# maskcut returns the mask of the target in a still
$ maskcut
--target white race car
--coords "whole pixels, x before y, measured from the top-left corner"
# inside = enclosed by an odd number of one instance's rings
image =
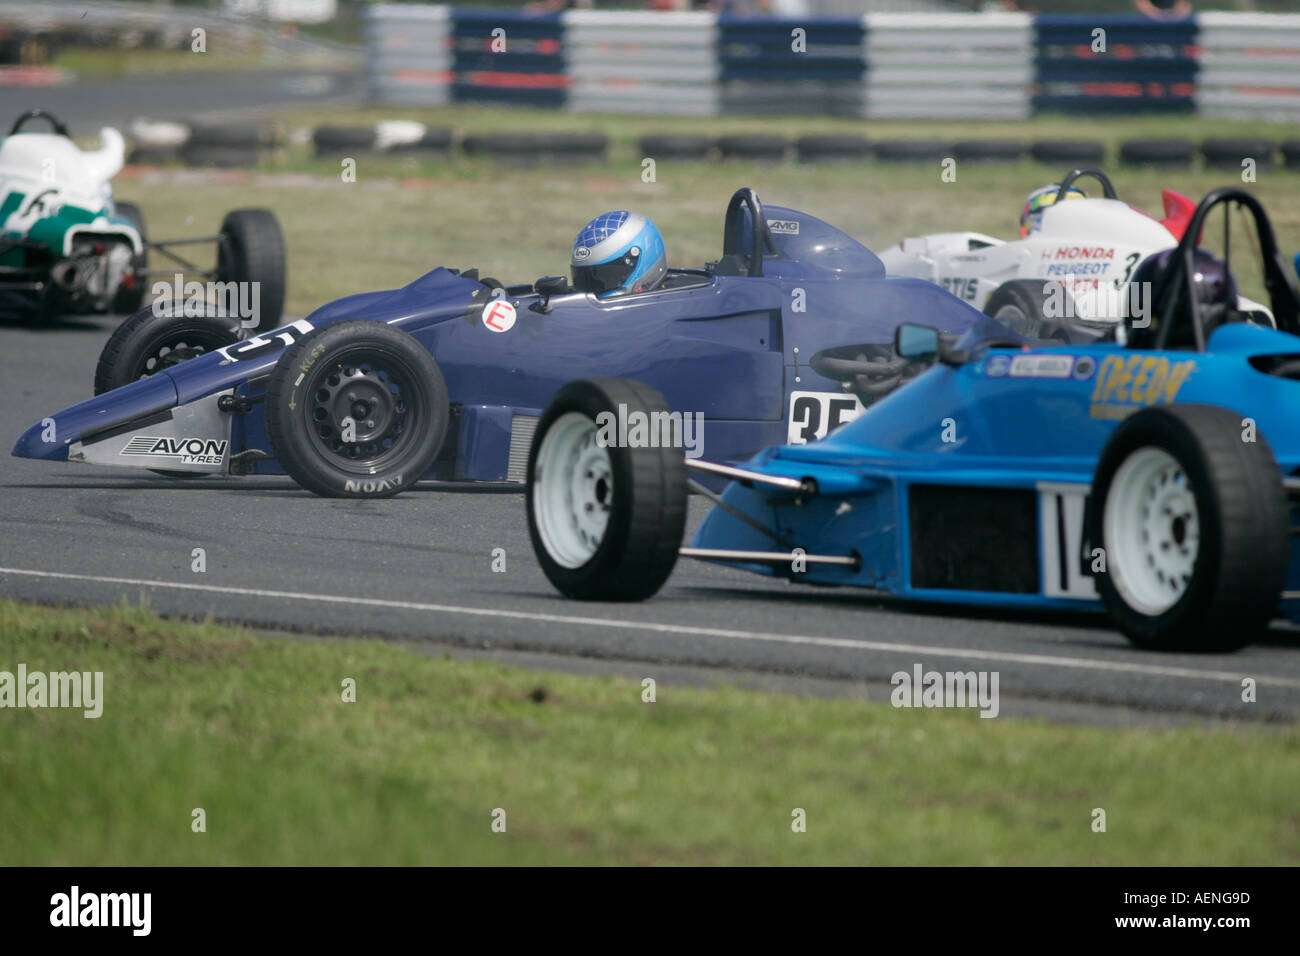
[[[64,125],[44,110],[34,109],[23,113],[0,143],[0,318],[47,319],[61,314],[130,313],[139,310],[158,279],[162,285],[182,285],[176,275],[216,281],[194,285],[206,298],[255,283],[259,304],[257,328],[278,326],[285,292],[285,260],[283,236],[273,213],[262,208],[228,212],[217,235],[175,240],[147,241],[143,217],[135,205],[113,200],[110,181],[124,165],[125,142],[116,129],[102,128],[99,149],[80,150]],[[217,253],[214,268],[204,269],[176,251],[176,246],[215,243]],[[35,118],[50,122],[54,132],[26,132],[24,125]],[[168,268],[148,269],[150,253],[169,261]]]
[[[1071,171],[1060,183],[1054,202],[1028,218],[1026,236],[1010,242],[975,232],[942,233],[906,239],[878,253],[889,274],[922,278],[935,283],[1017,331],[1035,337],[1073,339],[1072,331],[1095,336],[1115,326],[1126,315],[1150,306],[1142,299],[1143,291],[1129,286],[1129,280],[1139,263],[1151,254],[1176,246],[1197,204],[1169,189],[1162,192],[1165,218],[1159,220],[1119,200],[1108,177],[1098,169],[1082,168]],[[1082,192],[1073,183],[1082,176],[1093,177],[1102,187],[1103,197],[1065,198]],[[1265,306],[1241,299],[1243,309],[1258,310],[1272,318]]]

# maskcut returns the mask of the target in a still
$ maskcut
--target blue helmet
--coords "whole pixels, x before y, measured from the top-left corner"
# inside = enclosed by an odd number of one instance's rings
[[[575,239],[571,257],[573,284],[578,291],[594,293],[601,298],[634,292],[648,291],[658,286],[667,271],[664,240],[654,223],[641,214],[624,210],[604,213],[586,224]]]

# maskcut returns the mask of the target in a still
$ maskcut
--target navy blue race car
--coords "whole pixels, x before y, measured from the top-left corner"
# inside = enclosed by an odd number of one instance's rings
[[[910,317],[957,335],[980,322],[981,313],[933,284],[917,279],[890,277],[873,252],[841,231],[801,211],[763,205],[752,189],[737,190],[726,209],[722,258],[697,269],[670,269],[654,290],[606,298],[574,290],[562,276],[509,287],[471,271],[436,268],[401,289],[352,295],[323,306],[298,322],[242,340],[238,326],[197,309],[147,310],[122,325],[105,347],[96,376],[96,397],[48,416],[20,436],[12,452],[23,457],[145,468],[164,473],[289,474],[308,490],[328,496],[385,496],[426,477],[460,481],[524,480],[528,449],[541,411],[564,383],[593,374],[633,378],[659,390],[674,410],[706,421],[710,456],[719,461],[742,461],[769,444],[818,439],[902,381],[912,367],[891,354],[894,329]],[[837,375],[844,362],[857,370],[849,383]]]
[[[661,399],[643,384],[607,378],[566,385],[541,418],[529,457],[528,517],[535,554],[549,579],[564,594],[578,599],[641,600],[657,592],[680,555],[807,583],[854,586],[916,600],[976,605],[1105,611],[1137,646],[1223,652],[1253,641],[1277,614],[1300,622],[1300,298],[1262,207],[1248,191],[1227,187],[1202,201],[1176,249],[1148,258],[1132,280],[1151,282],[1152,313],[1126,318],[1111,339],[1086,345],[1032,345],[989,318],[954,344],[933,327],[903,323],[895,336],[898,357],[925,365],[925,371],[820,443],[769,448],[741,467],[685,459],[681,451],[601,438],[601,415],[617,405],[642,418],[664,413]],[[1211,209],[1236,205],[1251,212],[1276,329],[1242,306],[1229,266],[1197,247]],[[688,548],[682,542],[688,470],[733,479],[716,501]],[[852,361],[836,367],[844,382],[855,382]]]

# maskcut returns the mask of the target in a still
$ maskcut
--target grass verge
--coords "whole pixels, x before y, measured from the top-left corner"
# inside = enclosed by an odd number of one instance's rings
[[[144,609],[59,610],[0,600],[0,671],[103,671],[103,715],[89,720],[78,710],[0,709],[0,865],[192,864],[1295,864],[1300,861],[1300,821],[1293,805],[1300,774],[1300,733],[1295,729],[1105,729],[979,718],[974,713],[894,709],[884,702],[810,699],[734,689],[658,686],[656,703],[644,703],[638,681],[564,675],[421,655],[374,640],[311,642],[267,638],[224,625],[167,621]],[[1092,810],[1106,809],[1108,832],[1091,831]],[[793,809],[807,811],[807,833],[792,832]],[[191,832],[193,808],[206,811],[206,833]],[[344,678],[356,680],[356,703],[340,699]],[[496,808],[506,810],[506,833],[490,829]]]

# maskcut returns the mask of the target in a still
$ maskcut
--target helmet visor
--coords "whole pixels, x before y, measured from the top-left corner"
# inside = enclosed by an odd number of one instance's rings
[[[637,259],[631,256],[623,256],[606,263],[591,265],[573,265],[572,270],[574,287],[581,291],[599,295],[623,288],[636,267]]]

